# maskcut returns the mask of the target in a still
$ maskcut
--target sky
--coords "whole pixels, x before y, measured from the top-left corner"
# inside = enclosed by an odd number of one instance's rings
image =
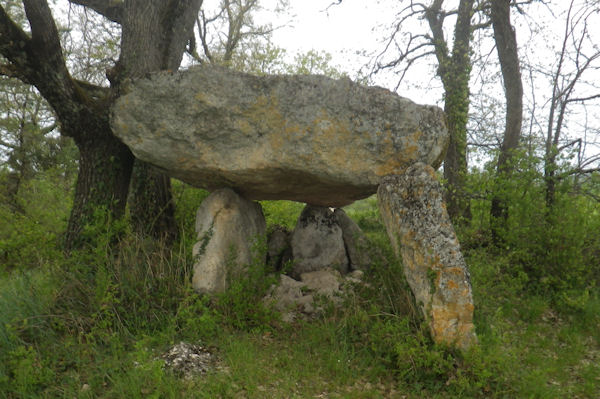
[[[365,65],[386,46],[384,41],[397,18],[396,10],[391,8],[394,2],[375,0],[344,0],[340,3],[334,0],[289,0],[286,13],[279,15],[267,12],[258,15],[256,19],[270,22],[277,28],[273,35],[273,42],[293,54],[314,50],[331,53],[334,66],[346,73],[351,77],[357,77],[359,69],[368,72]],[[400,88],[399,93],[404,96],[417,99],[417,102],[441,105],[442,92],[432,68],[422,65],[411,72],[412,81],[408,80]],[[374,84],[393,90],[398,82],[392,73],[382,74],[371,77]],[[261,2],[267,10],[273,8],[277,0],[265,0]],[[419,29],[417,21],[410,21],[407,26]]]

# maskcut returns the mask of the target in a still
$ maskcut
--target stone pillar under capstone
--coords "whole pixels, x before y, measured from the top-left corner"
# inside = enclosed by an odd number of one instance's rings
[[[227,188],[217,190],[210,194],[202,203],[197,212],[196,223],[196,231],[198,235],[198,240],[193,249],[193,255],[195,260],[192,284],[195,290],[202,293],[221,293],[228,287],[227,274],[238,275],[244,273],[242,269],[252,262],[252,257],[260,255],[252,253],[252,245],[258,239],[264,238],[266,234],[266,224],[262,209],[259,203],[243,198],[232,190]],[[239,270],[231,270],[227,268],[236,268]]]
[[[474,307],[468,270],[460,250],[460,246],[442,198],[442,188],[436,178],[434,168],[422,163],[416,163],[408,168],[404,174],[388,176],[383,179],[378,190],[378,201],[381,214],[393,247],[397,255],[402,257],[406,278],[415,296],[418,305],[429,325],[433,337],[436,342],[450,344],[465,349],[477,342],[473,320]]]

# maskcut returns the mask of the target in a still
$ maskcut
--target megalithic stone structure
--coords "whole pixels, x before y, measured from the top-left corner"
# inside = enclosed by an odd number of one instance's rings
[[[442,187],[436,178],[434,168],[422,163],[413,164],[401,175],[385,177],[378,189],[378,202],[382,217],[396,254],[402,257],[405,275],[417,302],[436,341],[465,348],[470,347],[476,340],[473,318],[474,307],[472,297],[469,273],[460,250],[460,246],[443,202]]]
[[[181,72],[155,74],[124,86],[124,94],[116,101],[111,114],[112,131],[127,144],[138,158],[162,168],[183,181],[211,191],[228,188],[248,200],[287,199],[325,207],[340,207],[378,192],[383,219],[395,249],[404,261],[406,275],[435,340],[466,348],[476,342],[472,320],[473,305],[468,273],[453,229],[443,203],[439,183],[435,180],[434,169],[440,166],[449,141],[443,111],[436,107],[419,105],[382,88],[362,86],[347,79],[336,80],[320,76],[254,76],[210,65],[204,65]],[[222,289],[222,278],[215,278],[215,287]]]

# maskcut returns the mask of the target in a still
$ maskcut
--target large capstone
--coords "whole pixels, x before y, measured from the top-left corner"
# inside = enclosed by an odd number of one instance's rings
[[[437,168],[442,162],[448,138],[442,111],[438,107],[418,105],[383,88],[362,86],[347,79],[336,80],[321,76],[254,76],[215,66],[203,65],[183,72],[171,73],[162,72],[130,84],[114,106],[111,118],[112,131],[126,143],[138,158],[160,167],[187,183],[210,190],[229,187],[249,199],[286,199],[324,206],[342,206],[375,193],[384,175],[400,174],[409,166],[418,161]]]

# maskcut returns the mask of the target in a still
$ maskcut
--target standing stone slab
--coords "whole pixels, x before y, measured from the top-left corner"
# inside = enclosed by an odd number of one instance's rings
[[[192,283],[195,290],[204,293],[216,293],[223,292],[227,287],[228,283],[227,279],[228,275],[240,275],[243,271],[243,267],[252,261],[252,244],[265,236],[266,224],[260,204],[241,197],[230,189],[220,189],[210,194],[202,203],[197,213],[196,224],[196,230],[198,234],[198,241],[192,250],[195,260]],[[240,269],[230,271],[231,267]]]
[[[435,341],[450,344],[465,349],[476,342],[473,321],[473,312],[474,308],[468,271],[460,250],[460,246],[443,202],[441,186],[436,178],[434,169],[421,163],[417,163],[408,168],[403,175],[385,177],[378,190],[379,207],[395,252],[402,255],[405,274],[416,300],[428,323]]]
[[[333,211],[326,207],[307,205],[302,211],[292,235],[291,241],[293,260],[291,275],[297,278],[303,273],[311,272],[330,267],[339,271],[344,274],[348,273],[349,263],[344,244],[342,230],[337,221]]]

